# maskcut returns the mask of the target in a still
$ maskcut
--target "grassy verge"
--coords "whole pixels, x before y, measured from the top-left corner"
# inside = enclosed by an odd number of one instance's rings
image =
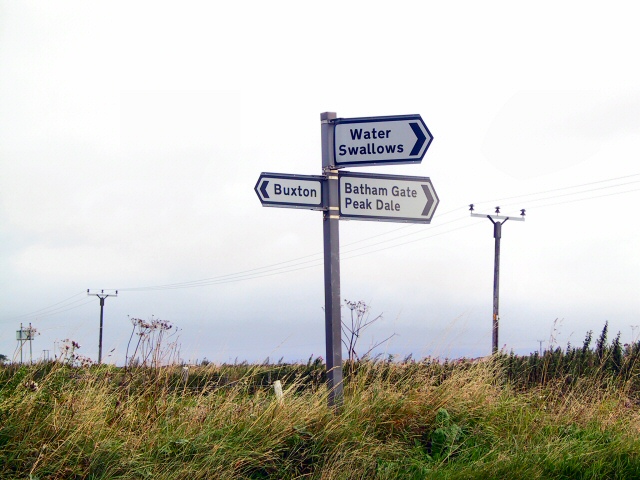
[[[362,479],[381,478],[540,478],[640,478],[640,410],[627,384],[605,381],[601,375],[555,378],[523,386],[510,378],[508,359],[499,357],[478,362],[462,362],[444,366],[437,362],[386,363],[364,362],[348,368],[343,409],[336,414],[327,408],[320,365],[288,365],[274,372],[274,366],[210,366],[193,368],[186,380],[180,367],[128,370],[106,366],[77,368],[49,363],[30,367],[3,367],[0,371],[0,478],[90,478],[95,479],[138,478],[283,478]],[[285,400],[279,403],[265,380],[267,372],[284,380]]]

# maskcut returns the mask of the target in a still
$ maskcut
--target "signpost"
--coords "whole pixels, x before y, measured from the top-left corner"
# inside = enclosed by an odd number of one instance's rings
[[[263,205],[268,206],[290,208],[302,208],[318,210],[323,210],[323,194],[324,176],[310,176],[274,173],[262,173],[259,178],[254,189]]]
[[[419,177],[339,172],[340,218],[362,220],[369,220],[416,223],[430,223],[439,201],[430,179],[426,177]]]
[[[433,138],[422,118],[418,115],[402,115],[398,116],[363,117],[359,118],[339,118],[334,121],[335,129],[333,148],[334,159],[336,167],[393,164],[420,163]]]
[[[323,211],[326,355],[328,402],[330,407],[338,408],[343,404],[340,294],[339,219],[345,219],[421,223],[430,224],[439,201],[430,179],[423,177],[355,173],[337,170],[346,166],[420,163],[433,138],[420,115],[385,116],[341,119],[333,112],[321,113],[322,165],[323,176],[312,176],[272,173],[261,173],[254,189],[263,206],[291,208],[303,208]]]

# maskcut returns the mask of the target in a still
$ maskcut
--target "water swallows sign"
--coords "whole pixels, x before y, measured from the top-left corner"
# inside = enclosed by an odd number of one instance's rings
[[[393,164],[420,163],[433,138],[426,125],[420,115],[401,115],[397,116],[364,117],[360,118],[338,118],[334,120],[334,159],[336,167]]]

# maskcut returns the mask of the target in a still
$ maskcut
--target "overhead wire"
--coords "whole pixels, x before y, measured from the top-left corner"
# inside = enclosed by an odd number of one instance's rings
[[[451,229],[446,231],[437,233],[416,239],[411,240],[397,244],[392,245],[382,248],[378,249],[368,252],[361,253],[356,255],[348,256],[344,257],[344,259],[349,259],[354,258],[372,253],[375,253],[389,249],[413,243],[430,238],[438,236],[452,232],[464,229],[478,226],[480,222],[478,222]],[[341,261],[343,258],[341,255]]]
[[[51,316],[58,315],[62,313],[82,307],[91,303],[95,303],[93,299],[92,299],[85,302],[75,306],[45,313],[46,314],[40,314],[35,317],[39,318],[43,318]]]
[[[635,177],[640,176],[640,173],[631,174],[592,182],[563,187],[537,192],[505,197],[477,202],[477,204],[492,203],[498,201],[502,201],[525,197],[534,196],[566,190],[603,183]]]
[[[292,259],[238,272],[200,279],[191,281],[140,287],[130,287],[117,289],[120,291],[148,291],[178,289],[204,286],[223,283],[252,278],[260,278],[262,273],[269,273],[271,272],[282,273],[299,270],[299,267],[289,271],[292,267],[298,267],[302,265],[313,264],[308,267],[313,267],[323,264],[322,252],[315,253]],[[390,231],[343,245],[344,248],[401,230],[407,227],[401,227]],[[396,240],[400,238],[422,232],[413,232],[391,239],[384,240],[375,244],[355,249],[359,250],[380,244]],[[456,208],[456,209],[443,213],[440,217],[460,210],[464,208]],[[452,222],[445,222],[431,227],[438,228]],[[297,260],[305,260],[300,262]],[[461,218],[454,221],[461,220]]]
[[[137,287],[121,288],[120,291],[147,291],[181,289],[223,284],[272,276],[312,268],[323,266],[322,251],[292,259],[241,271],[202,279],[183,282]],[[431,226],[427,235],[407,241],[390,245],[372,250],[368,249],[424,232],[423,230],[408,233],[371,244],[350,249],[349,247],[416,226],[412,224],[396,228],[389,231],[343,245],[344,250],[341,255],[341,259],[349,259],[371,254],[424,240],[474,226],[475,224],[471,224],[432,234],[433,229],[460,221],[468,217],[461,217],[450,221]],[[7,319],[12,320],[37,316],[42,317],[56,315],[86,305],[91,301],[72,307],[79,300],[54,308],[84,293],[84,291],[48,307],[32,312]],[[479,204],[513,199],[531,197],[631,178],[640,174],[631,174],[618,177],[521,195],[500,198],[481,202]],[[602,187],[586,189],[575,192],[544,196],[540,198],[525,200],[527,202],[539,202],[597,191],[640,183],[640,179],[629,182],[619,183]],[[557,205],[634,192],[640,189],[633,189],[620,192],[614,192],[602,195],[592,196],[534,206],[529,208],[542,208]],[[437,216],[442,217],[466,208],[458,207]],[[509,203],[503,207],[515,206],[515,203]]]
[[[61,314],[84,306],[94,302],[94,300],[89,300],[82,303],[80,305],[70,306],[75,304],[84,300],[85,299],[82,299],[72,302],[67,305],[59,307],[56,309],[41,309],[46,311],[40,313],[34,314],[24,314],[19,317],[24,318],[26,319],[22,321],[32,321]],[[11,321],[15,321],[15,317],[2,319],[2,323]]]
[[[561,198],[569,196],[582,195],[580,194],[586,193],[603,190],[625,186],[640,183],[640,179],[635,181],[622,183],[620,184],[612,185],[586,190],[576,192],[566,193],[558,195],[549,196],[538,199],[527,200],[527,202],[536,202],[548,200],[557,198]],[[516,203],[510,203],[508,204],[502,206],[507,207],[517,205]],[[532,208],[530,205],[528,208]]]
[[[138,291],[161,290],[190,288],[221,284],[266,277],[280,274],[293,272],[309,268],[314,268],[323,265],[322,252],[318,252],[293,259],[233,273],[193,281],[151,286],[119,289],[123,291]],[[373,250],[368,249],[413,235],[424,233],[424,231],[417,231],[408,233],[371,244],[351,249],[348,247],[387,235],[415,226],[412,224],[407,226],[403,226],[375,236],[355,241],[342,246],[341,258],[347,259],[369,254],[412,243],[465,228],[466,226],[448,230],[431,235],[422,236],[416,239]],[[556,192],[574,188],[578,188],[639,176],[640,174],[634,174],[549,190],[503,198],[506,199],[533,196]],[[587,189],[572,193],[546,196],[531,201],[543,201],[578,194],[582,194],[636,183],[640,183],[640,180],[602,187]],[[432,225],[429,232],[436,228],[463,220],[468,217],[460,217],[460,218],[436,225]],[[465,207],[458,207],[442,214],[439,217],[467,208]],[[364,250],[368,251],[355,255],[348,255],[351,253]],[[500,201],[504,199],[495,199],[492,201]],[[515,204],[508,204],[504,207],[507,207]],[[310,259],[301,262],[297,260]],[[587,200],[587,198],[577,200]]]
[[[7,320],[14,320],[19,319],[25,317],[31,317],[38,316],[45,313],[52,308],[62,304],[76,297],[85,293],[86,292],[80,292],[66,299],[35,311],[23,314],[8,318]],[[69,303],[72,304],[76,303],[80,300]],[[63,307],[58,307],[61,308]]]
[[[257,272],[244,274],[231,278],[218,278],[214,277],[205,282],[200,283],[196,285],[180,286],[167,286],[145,287],[148,290],[164,290],[190,288],[233,283],[240,281],[269,277],[285,273],[289,273],[322,266],[325,260],[321,259],[316,261],[312,260],[278,268],[262,272]],[[365,252],[353,255],[348,254],[362,249],[360,248],[345,252],[340,255],[341,260],[345,260],[380,251],[415,242],[420,240],[445,234],[453,231],[476,226],[472,224],[423,237],[398,244],[380,248],[370,252]],[[386,242],[380,242],[376,245]]]
[[[141,287],[135,290],[179,289],[228,283],[292,272],[320,266],[324,263],[321,258],[292,263],[300,259],[318,257],[323,253],[318,253],[249,270],[196,281],[148,287]],[[366,241],[370,241],[373,237],[353,242],[343,246],[347,250],[343,250],[341,257],[346,259],[369,254],[412,243],[443,234],[466,228],[467,226],[448,230],[434,235],[422,236],[416,239],[361,253],[357,255],[348,255],[353,252],[364,250],[423,232],[419,231],[408,233],[368,245],[351,249],[347,247]],[[603,187],[593,188],[565,194],[545,196],[531,201],[537,202],[547,200],[623,186],[640,182],[638,181],[620,183]],[[540,195],[546,193],[552,193],[573,188],[579,188],[632,177],[640,175],[634,174],[620,177],[566,187],[529,194],[517,196],[522,197]],[[463,220],[467,217],[462,217],[451,221],[432,226],[429,231],[430,232],[435,228]],[[404,226],[376,236],[378,237],[405,229]],[[460,207],[447,212],[441,216],[461,210],[466,207]],[[586,197],[574,201],[587,200],[592,197]],[[625,192],[615,192],[612,194],[627,193]],[[515,204],[508,204],[504,207],[507,207]],[[493,201],[500,201],[503,199],[497,199]]]
[[[627,190],[620,192],[614,192],[606,194],[592,196],[585,198],[581,198],[552,203],[548,204],[540,205],[535,206],[534,208],[542,208],[564,204],[572,203],[594,199],[618,195],[640,191],[640,187],[636,189]]]
[[[414,228],[420,224],[411,223],[409,224],[395,228],[386,232],[368,237],[365,239],[356,240],[356,241],[342,245],[344,247],[348,247],[355,244],[361,243],[366,241],[393,233],[398,231],[407,229]],[[452,213],[456,212],[460,210],[463,210],[467,207],[459,207],[437,215],[438,218],[441,218]],[[430,228],[436,228],[442,224],[437,224],[435,225],[431,225]],[[410,233],[413,234],[420,232]]]

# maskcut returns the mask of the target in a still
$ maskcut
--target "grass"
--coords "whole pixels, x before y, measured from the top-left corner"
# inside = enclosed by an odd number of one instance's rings
[[[0,478],[187,479],[277,478],[362,479],[428,478],[432,479],[507,478],[550,479],[559,478],[640,478],[640,415],[631,374],[621,380],[600,368],[570,379],[546,374],[543,381],[522,381],[532,373],[515,374],[513,357],[499,356],[476,362],[443,363],[432,361],[397,363],[368,361],[346,366],[345,402],[338,414],[327,408],[321,362],[304,365],[211,365],[192,368],[185,382],[181,367],[121,369],[110,366],[74,367],[52,363],[24,367],[0,366]],[[268,382],[279,378],[285,386],[284,403],[277,402]]]

